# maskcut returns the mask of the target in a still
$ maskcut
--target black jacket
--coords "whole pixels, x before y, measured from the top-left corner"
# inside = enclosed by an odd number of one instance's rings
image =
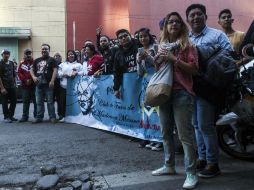
[[[107,75],[109,74],[113,74],[113,70],[114,60],[115,54],[118,49],[118,47],[113,47],[108,50],[110,51],[106,53],[105,50],[102,54],[104,61],[105,67],[103,73],[103,74]]]
[[[138,71],[137,70],[136,57],[138,51],[138,47],[134,39],[132,39],[130,48],[128,49],[127,50],[120,46],[118,50],[116,51],[114,61],[114,84],[113,88],[115,91],[119,89],[122,83],[123,77],[123,73],[134,72]]]
[[[239,49],[240,51],[241,53],[241,51],[245,45],[249,44],[250,43],[254,43],[254,19],[249,27],[248,31],[247,31],[244,39]]]
[[[0,62],[0,77],[2,81],[4,88],[15,88],[15,82],[16,72],[14,62],[13,62],[9,60],[9,64],[4,63],[4,62],[2,59]]]

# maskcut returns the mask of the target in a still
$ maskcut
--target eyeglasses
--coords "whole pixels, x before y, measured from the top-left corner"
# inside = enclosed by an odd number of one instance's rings
[[[175,24],[180,25],[181,23],[181,21],[177,20],[169,20],[168,19],[167,24],[171,24],[171,25],[175,23]]]

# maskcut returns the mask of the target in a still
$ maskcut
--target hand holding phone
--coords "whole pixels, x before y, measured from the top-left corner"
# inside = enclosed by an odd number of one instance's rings
[[[142,53],[143,55],[145,51],[143,47],[139,48],[138,49],[138,53],[142,55]]]
[[[138,48],[139,58],[139,60],[145,60],[147,56],[148,55],[143,47],[142,48]]]

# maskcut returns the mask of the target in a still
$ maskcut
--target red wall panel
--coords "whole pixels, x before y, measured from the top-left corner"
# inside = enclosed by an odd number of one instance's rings
[[[95,41],[96,37],[95,38],[96,29],[99,25],[103,27],[103,33],[107,34],[111,37],[115,37],[115,32],[117,29],[124,28],[129,29],[129,19],[128,0],[67,0],[67,49],[73,49],[73,20],[76,24],[76,48],[81,49],[85,40],[88,39]]]
[[[242,1],[236,0],[229,0],[225,1],[219,0],[215,0],[211,1],[207,0],[136,0],[66,0],[67,4],[67,49],[73,48],[73,41],[72,22],[76,21],[76,47],[80,49],[82,46],[85,39],[90,39],[95,41],[95,31],[98,26],[103,26],[103,33],[108,35],[111,37],[115,37],[115,32],[117,29],[124,28],[128,29],[133,33],[141,27],[146,27],[150,28],[152,33],[159,35],[159,29],[158,24],[160,19],[164,17],[168,13],[174,11],[178,11],[186,20],[185,11],[188,6],[193,3],[201,3],[205,5],[207,9],[208,21],[207,20],[208,25],[220,29],[220,27],[217,23],[218,19],[218,14],[222,9],[227,8],[231,9],[235,21],[233,27],[238,30],[246,31],[249,25],[254,18],[253,0],[246,0]]]
[[[221,29],[220,25],[218,25],[218,15],[220,11],[226,8],[230,9],[235,19],[233,26],[236,30],[246,31],[254,17],[254,10],[253,8],[254,4],[254,0],[246,0],[242,1],[236,0],[229,0],[225,1],[219,0],[215,0],[211,1],[207,0],[156,0],[158,1],[150,0],[129,0],[130,28],[132,32],[144,26],[150,28],[152,32],[159,35],[159,20],[171,12],[176,11],[180,13],[184,20],[186,20],[185,11],[187,7],[193,3],[200,3],[206,6],[208,18],[207,23],[209,26]]]

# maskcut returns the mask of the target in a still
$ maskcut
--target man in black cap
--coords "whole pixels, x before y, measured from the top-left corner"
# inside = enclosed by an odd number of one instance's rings
[[[28,121],[29,115],[29,110],[31,99],[34,105],[33,116],[36,117],[37,109],[35,97],[35,84],[30,73],[30,70],[33,64],[32,50],[30,49],[25,49],[24,52],[24,57],[23,61],[20,62],[18,69],[18,76],[22,83],[22,89],[23,109],[23,113],[22,118],[18,121],[20,122],[24,122]]]
[[[16,78],[15,80],[16,75],[15,66],[13,62],[9,60],[10,55],[10,51],[6,49],[2,50],[2,59],[0,62],[0,86],[2,98],[2,106],[4,117],[4,121],[8,123],[11,123],[12,121],[16,121],[18,120],[13,117],[15,112],[16,104]],[[9,108],[8,105],[8,100],[10,103]]]

